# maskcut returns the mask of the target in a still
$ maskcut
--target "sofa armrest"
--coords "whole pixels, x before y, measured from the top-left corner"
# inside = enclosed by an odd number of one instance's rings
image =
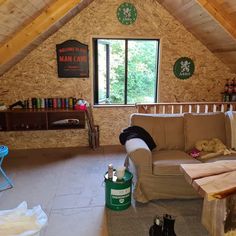
[[[127,153],[127,154],[131,159],[136,167],[139,175],[141,175],[145,173],[149,173],[148,174],[152,173],[152,153],[145,142],[141,139],[139,138],[135,138],[127,141],[126,140],[125,146]]]

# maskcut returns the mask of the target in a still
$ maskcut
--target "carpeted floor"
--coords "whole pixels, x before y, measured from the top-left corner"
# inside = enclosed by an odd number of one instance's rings
[[[109,236],[148,236],[150,226],[153,224],[153,219],[156,215],[163,216],[163,214],[170,214],[176,217],[175,226],[175,231],[177,236],[209,236],[205,228],[201,224],[202,199],[197,199],[195,200],[158,200],[150,202],[146,204],[136,203],[133,202],[130,208],[126,210],[122,211],[115,211],[107,209],[107,219]]]

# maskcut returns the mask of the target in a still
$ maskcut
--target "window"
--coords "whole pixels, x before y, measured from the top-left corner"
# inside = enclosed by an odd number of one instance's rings
[[[94,53],[94,104],[100,105],[105,104],[134,104],[138,102],[147,103],[156,102],[157,98],[158,63],[159,57],[159,40],[141,39],[93,39]]]

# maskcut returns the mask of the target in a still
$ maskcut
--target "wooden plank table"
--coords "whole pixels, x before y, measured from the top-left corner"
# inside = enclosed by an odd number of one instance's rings
[[[190,164],[183,164],[179,166],[184,175],[188,183],[198,192],[200,196],[204,197],[203,209],[202,214],[202,223],[208,231],[212,236],[236,236],[236,160],[227,160],[223,161],[218,161],[210,163]]]

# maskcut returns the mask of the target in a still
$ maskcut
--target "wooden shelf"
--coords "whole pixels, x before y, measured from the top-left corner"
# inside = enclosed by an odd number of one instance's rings
[[[0,111],[0,131],[20,131],[43,130],[67,129],[81,129],[85,128],[85,112],[76,110],[68,109],[15,109],[13,110]]]

